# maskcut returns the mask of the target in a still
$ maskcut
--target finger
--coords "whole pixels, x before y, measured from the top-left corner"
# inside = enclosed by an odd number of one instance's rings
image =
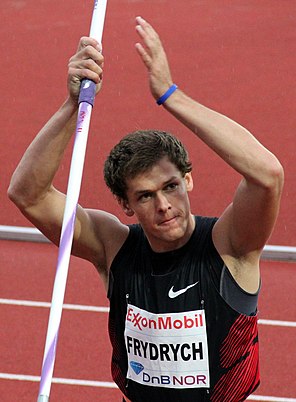
[[[83,36],[82,38],[81,36],[79,43],[77,51],[79,52],[80,51],[88,46],[90,46],[94,47],[97,51],[102,52],[102,47],[101,43],[99,43],[96,39],[89,37]]]
[[[157,36],[157,34],[155,30],[153,28],[146,20],[139,16],[137,18],[136,16],[136,21],[139,27],[141,27],[144,32],[148,35],[153,36]]]
[[[96,83],[97,84],[101,82],[102,80],[102,73],[100,74],[99,75],[91,70],[87,69],[77,69],[70,67],[69,70],[69,75],[70,79],[69,82],[79,83],[84,79],[88,79]]]
[[[102,54],[90,45],[86,45],[88,46],[84,48],[79,51],[73,56],[70,58],[69,63],[75,63],[78,65],[84,60],[90,60],[94,63],[100,67],[102,67],[104,63],[104,58]]]
[[[74,63],[69,63],[69,76],[73,76],[78,77],[81,79],[86,78],[93,80],[95,82],[99,82],[103,72],[103,71],[104,70],[91,60],[83,60],[79,62],[81,63],[72,62]]]
[[[100,53],[100,62],[88,57],[89,58],[83,58],[75,56],[70,59],[68,66],[69,77],[74,77],[75,81],[77,77],[80,79],[87,78],[92,80],[97,83],[101,79],[103,71],[103,62],[104,58]]]
[[[137,17],[136,20],[137,24],[136,29],[141,37],[146,41],[154,41],[159,40],[159,37],[157,33],[150,24],[141,17]]]
[[[79,64],[75,65],[78,66],[76,67],[82,69],[86,69],[90,70],[99,75],[101,74],[103,70],[101,65],[97,64],[94,60],[90,59],[85,59],[87,60],[81,60]]]
[[[150,56],[144,48],[140,43],[136,43],[135,46],[136,49],[146,67],[150,70],[152,60]]]
[[[143,41],[146,47],[148,52],[152,55],[158,52],[160,47],[161,47],[161,42],[159,36],[149,23],[148,23],[141,17],[137,17],[135,21],[139,24],[137,25],[136,26],[136,30],[140,37]]]

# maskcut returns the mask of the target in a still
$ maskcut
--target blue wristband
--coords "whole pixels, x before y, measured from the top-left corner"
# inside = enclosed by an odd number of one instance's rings
[[[175,84],[173,84],[157,101],[155,102],[159,105],[162,105],[176,90],[179,87]]]

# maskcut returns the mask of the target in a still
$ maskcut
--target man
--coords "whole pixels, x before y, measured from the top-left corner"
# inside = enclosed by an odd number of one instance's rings
[[[136,44],[136,50],[147,69],[151,93],[157,101],[243,177],[231,202],[219,219],[192,216],[188,196],[193,187],[190,162],[183,146],[173,135],[158,131],[140,131],[126,136],[111,152],[105,164],[105,180],[127,216],[136,215],[139,224],[127,226],[105,211],[83,209],[78,206],[72,254],[90,261],[95,265],[105,285],[110,301],[109,331],[113,348],[112,367],[113,377],[127,400],[135,402],[156,401],[243,401],[259,385],[256,305],[260,283],[259,264],[260,254],[273,229],[278,213],[283,181],[283,170],[277,158],[262,146],[248,131],[228,118],[205,107],[188,97],[173,84],[166,56],[160,40],[152,26],[140,17],[136,18],[136,29],[141,41]],[[68,79],[69,97],[39,133],[25,153],[11,180],[9,196],[28,219],[57,245],[59,241],[65,198],[52,184],[64,151],[72,135],[77,113],[77,103],[80,81],[84,78],[94,80],[99,92],[102,81],[103,58],[100,46],[94,39],[83,37],[80,42],[77,53],[70,59]]]

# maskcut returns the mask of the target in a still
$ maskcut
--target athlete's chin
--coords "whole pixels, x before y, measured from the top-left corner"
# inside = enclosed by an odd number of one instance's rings
[[[154,243],[156,249],[161,249],[161,251],[167,251],[175,249],[180,247],[184,245],[188,240],[193,230],[187,220],[180,216],[178,216],[171,219],[163,220],[155,225],[153,229],[150,233],[150,240]]]

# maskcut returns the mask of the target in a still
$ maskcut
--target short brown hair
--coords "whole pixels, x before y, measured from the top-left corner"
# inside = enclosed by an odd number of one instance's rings
[[[126,180],[133,178],[138,174],[148,170],[157,162],[165,156],[179,169],[183,177],[192,170],[192,165],[188,158],[188,154],[183,144],[174,136],[168,132],[155,130],[139,130],[125,136],[111,151],[104,165],[104,178],[107,185],[114,195],[122,199],[126,199],[126,191],[127,189]]]

